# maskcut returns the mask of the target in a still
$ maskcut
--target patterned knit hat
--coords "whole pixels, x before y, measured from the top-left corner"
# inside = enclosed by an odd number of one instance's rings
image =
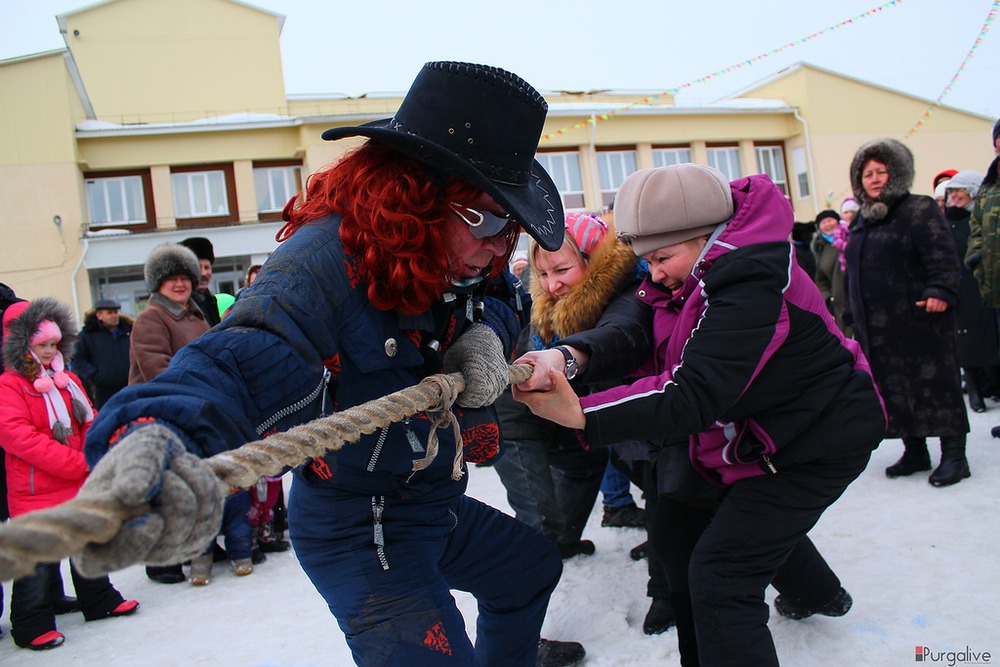
[[[566,213],[565,220],[566,227],[581,253],[588,257],[608,232],[608,224],[595,214],[576,212]]]

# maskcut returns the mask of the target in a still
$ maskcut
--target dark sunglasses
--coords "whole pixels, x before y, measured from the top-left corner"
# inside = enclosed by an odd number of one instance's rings
[[[481,240],[490,240],[505,236],[518,224],[508,215],[501,216],[487,211],[480,211],[472,207],[454,202],[448,204],[455,214],[468,225],[473,236]]]

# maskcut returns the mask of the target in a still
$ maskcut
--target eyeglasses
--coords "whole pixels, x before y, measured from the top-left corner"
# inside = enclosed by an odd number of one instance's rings
[[[508,215],[501,216],[488,211],[481,211],[465,205],[450,201],[449,206],[458,217],[469,226],[470,231],[475,238],[482,240],[493,240],[505,236],[518,224]]]

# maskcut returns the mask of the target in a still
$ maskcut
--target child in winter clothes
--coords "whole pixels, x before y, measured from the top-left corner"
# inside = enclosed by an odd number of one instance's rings
[[[685,164],[639,171],[626,178],[616,197],[616,222],[620,234],[649,265],[650,275],[636,294],[653,308],[654,355],[649,375],[629,385],[578,398],[561,374],[549,373],[552,391],[520,391],[528,384],[516,386],[514,396],[548,419],[582,430],[581,437],[592,447],[633,439],[661,442],[687,435],[690,461],[710,481],[729,487],[706,527],[696,538],[689,564],[690,595],[701,665],[778,665],[763,592],[824,512],[863,470],[885,431],[885,413],[860,346],[842,336],[814,285],[795,263],[789,241],[793,213],[780,191],[766,176],[753,176],[728,183],[720,171],[702,165]],[[831,572],[822,593],[818,584],[811,600],[784,600],[784,615],[797,619],[813,613],[840,615],[846,611],[847,595]]]
[[[53,299],[39,299],[33,303],[19,302],[6,309],[3,319],[3,356],[6,369],[0,378],[0,436],[5,448],[9,508],[12,518],[33,510],[52,507],[74,497],[87,477],[88,469],[82,450],[86,432],[94,416],[94,411],[78,377],[64,369],[64,359],[73,349],[76,328],[66,307]],[[37,565],[35,573],[13,582],[10,614],[12,638],[18,646],[35,650],[53,648],[63,644],[64,636],[56,630],[53,588],[61,598],[61,587],[58,582],[59,566],[58,562]],[[88,580],[79,574],[71,561],[71,572],[81,611],[87,621],[131,614],[138,608],[138,602],[124,599],[106,576]]]

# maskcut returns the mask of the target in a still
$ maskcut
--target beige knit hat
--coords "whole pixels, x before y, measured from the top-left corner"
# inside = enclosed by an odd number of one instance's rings
[[[615,221],[619,240],[630,246],[638,257],[652,251],[712,233],[719,224],[730,219],[733,214],[733,202],[729,184],[722,172],[714,168],[694,163],[684,163],[664,167],[641,169],[628,176],[621,185],[615,197]]]

